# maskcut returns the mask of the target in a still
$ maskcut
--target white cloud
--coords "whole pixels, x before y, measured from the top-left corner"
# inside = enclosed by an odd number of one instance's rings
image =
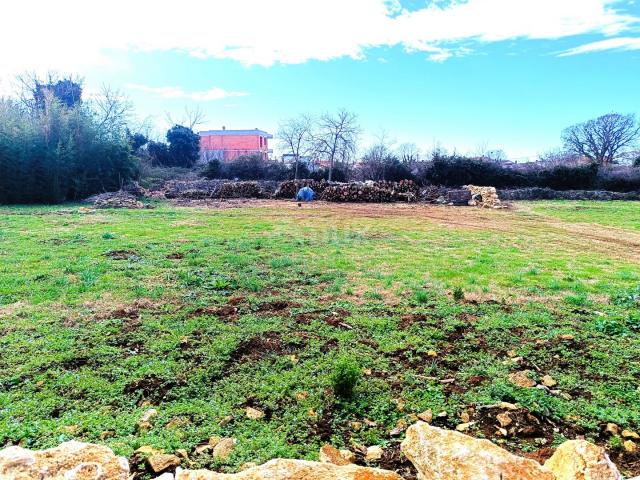
[[[614,0],[459,0],[430,2],[423,8],[410,11],[402,8],[398,0],[185,0],[178,4],[168,0],[114,0],[99,5],[81,0],[37,0],[29,2],[7,2],[3,7],[3,18],[7,19],[0,30],[1,59],[0,76],[31,69],[80,72],[88,66],[117,67],[122,60],[122,52],[178,51],[199,58],[231,59],[249,65],[291,64],[342,57],[363,58],[370,47],[399,46],[409,51],[424,52],[431,60],[440,61],[453,55],[459,55],[462,42],[468,48],[479,48],[485,43],[519,39],[552,39],[586,34],[617,35],[639,23],[640,17],[624,13],[621,9],[627,3]]]
[[[202,91],[187,92],[180,87],[167,86],[163,87],[154,87],[138,84],[127,84],[126,88],[154,94],[169,99],[188,99],[202,102],[219,100],[231,97],[236,97],[247,96],[248,92],[234,91],[228,91],[222,88],[217,87],[213,87],[208,90]]]
[[[596,52],[612,50],[640,50],[640,37],[618,37],[589,43],[564,51],[557,55],[561,57]]]

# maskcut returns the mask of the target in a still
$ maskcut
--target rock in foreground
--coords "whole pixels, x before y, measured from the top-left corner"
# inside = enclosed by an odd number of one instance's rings
[[[378,469],[363,467],[350,464],[341,466],[325,463],[301,460],[276,459],[259,466],[253,467],[235,474],[228,474],[212,472],[207,470],[177,470],[175,480],[302,480],[403,480],[400,476],[394,472]]]
[[[116,457],[109,447],[99,445],[70,441],[51,449],[39,451],[32,451],[16,446],[8,447],[0,452],[0,479],[23,480],[30,480],[34,479],[43,480],[127,480],[129,476],[129,468],[128,461],[122,457]]]
[[[402,444],[402,451],[415,466],[422,478],[429,480],[473,480],[484,479],[555,480],[552,472],[535,461],[516,456],[486,440],[478,439],[456,432],[433,427],[423,422],[418,422],[410,427]]]
[[[603,448],[583,440],[571,440],[562,444],[545,464],[555,475],[557,480],[621,480],[621,476],[617,468],[609,458]]]

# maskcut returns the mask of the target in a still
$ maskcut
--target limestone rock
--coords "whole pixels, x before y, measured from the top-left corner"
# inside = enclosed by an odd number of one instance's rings
[[[212,457],[222,460],[227,460],[230,456],[237,442],[236,438],[222,438],[213,448]]]
[[[163,452],[162,450],[158,450],[153,447],[149,445],[143,445],[134,451],[135,454],[140,455],[145,457],[158,454],[162,454]]]
[[[155,409],[151,408],[151,409],[146,410],[143,414],[140,419],[140,422],[150,422],[158,415],[158,411]]]
[[[621,434],[623,438],[633,439],[638,440],[640,440],[640,435],[636,432],[626,429],[624,429]]]
[[[355,463],[356,459],[356,457],[355,453],[347,449],[340,449],[339,451],[341,456],[349,463]]]
[[[478,206],[486,208],[501,208],[502,204],[494,187],[488,187],[468,185],[463,187],[471,193],[471,199],[467,202],[471,206]]]
[[[157,454],[147,457],[147,463],[154,473],[160,473],[170,468],[179,466],[181,462],[180,458],[175,455],[169,454]]]
[[[365,460],[368,461],[376,461],[382,458],[383,453],[383,449],[379,446],[371,446],[366,448]]]
[[[359,466],[353,464],[340,466],[328,463],[316,462],[301,460],[275,459],[262,465],[245,470],[235,474],[228,474],[213,472],[206,470],[187,470],[177,469],[175,480],[298,480],[302,479],[307,480],[403,480],[396,472]]]
[[[510,425],[513,421],[510,415],[509,414],[505,412],[506,413],[501,413],[496,416],[496,418],[498,421],[501,427],[506,427]]]
[[[231,415],[227,415],[220,420],[219,425],[221,426],[225,426],[232,422],[233,420],[233,416]]]
[[[403,453],[415,466],[422,478],[430,480],[468,480],[487,479],[554,480],[553,474],[535,461],[516,456],[484,439],[476,439],[461,433],[442,429],[420,422],[413,425],[407,430],[406,437],[401,446]]]
[[[162,474],[154,479],[155,480],[174,480],[174,476],[173,474],[169,472],[166,472]]]
[[[262,411],[251,407],[246,407],[246,416],[250,419],[255,420],[262,419],[265,415],[266,414]]]
[[[609,422],[611,423],[607,423],[605,430],[609,435],[615,436],[619,435],[620,431],[619,427],[617,424],[613,423]]]
[[[625,440],[623,443],[624,450],[628,453],[633,454],[635,454],[638,450],[637,444],[630,440]]]
[[[541,380],[542,384],[547,387],[551,388],[557,385],[557,382],[554,378],[549,375],[544,375]]]
[[[475,422],[468,422],[464,423],[461,423],[456,426],[456,430],[460,432],[465,432],[469,430],[470,428],[474,423]]]
[[[533,387],[537,384],[534,380],[529,377],[529,371],[525,370],[521,371],[515,372],[509,374],[508,377],[509,382],[519,387],[528,388]]]
[[[212,445],[206,444],[202,444],[197,446],[196,446],[194,450],[195,455],[202,455],[209,454],[213,449]]]
[[[99,445],[70,441],[51,449],[39,451],[32,451],[16,446],[8,447],[0,452],[0,478],[15,480],[29,480],[33,479],[44,480],[108,480],[127,480],[129,475],[129,468],[128,461],[122,457],[116,457],[111,449]]]
[[[325,444],[320,448],[319,457],[321,462],[326,463],[330,463],[336,465],[346,465],[352,462],[344,458],[341,452],[337,449],[329,444]]]
[[[421,420],[427,423],[431,423],[433,419],[433,413],[431,409],[429,409],[416,415]]]
[[[557,480],[619,480],[622,478],[617,468],[611,461],[603,448],[583,440],[571,440],[563,443],[545,463],[544,466],[553,472]]]

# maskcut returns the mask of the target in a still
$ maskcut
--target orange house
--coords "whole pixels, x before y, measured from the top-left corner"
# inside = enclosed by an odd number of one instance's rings
[[[249,130],[227,130],[224,126],[221,130],[211,130],[199,132],[200,138],[200,145],[201,159],[206,162],[215,159],[223,161],[230,161],[242,156],[258,156],[264,160],[268,160],[269,154],[273,152],[268,147],[268,140],[274,137],[270,134],[259,129]]]

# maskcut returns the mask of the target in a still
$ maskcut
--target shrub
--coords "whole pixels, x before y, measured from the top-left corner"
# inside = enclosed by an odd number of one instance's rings
[[[215,179],[220,178],[222,171],[221,162],[217,159],[213,159],[208,162],[205,168],[202,173],[202,176],[209,179]]]
[[[624,192],[640,190],[640,168],[629,166],[610,166],[606,167],[601,167],[598,172],[596,183],[598,188],[611,191]]]
[[[598,167],[596,163],[572,162],[541,162],[517,165],[503,165],[493,160],[469,158],[455,155],[449,156],[440,155],[435,157],[429,166],[421,172],[419,176],[423,183],[456,187],[470,184],[492,186],[499,188],[544,187],[557,190],[590,189],[595,186],[598,174]]]
[[[192,129],[181,125],[174,125],[166,134],[167,141],[169,142],[169,164],[164,164],[169,166],[192,167],[196,163],[199,157],[200,143],[200,138],[198,134],[194,133]]]
[[[349,180],[349,172],[347,166],[339,166],[337,165],[333,167],[332,174],[332,181],[339,182],[345,182]],[[309,178],[317,181],[324,180],[328,180],[329,172],[329,168],[322,168],[310,173]]]
[[[594,328],[599,332],[607,335],[614,336],[624,335],[628,333],[627,327],[623,324],[615,320],[609,319],[599,319],[594,322]]]
[[[492,186],[499,188],[510,186],[528,186],[532,183],[526,176],[516,171],[502,167],[498,162],[482,159],[475,159],[453,155],[451,156],[436,156],[429,167],[424,172],[423,182],[439,185],[454,187],[470,184]]]
[[[210,161],[201,173],[203,177],[211,179],[265,180],[281,181],[295,179],[295,165],[289,165],[279,162],[275,162],[262,159],[260,156],[241,156],[234,160],[225,162],[215,159]],[[303,164],[299,164],[298,169],[298,178],[309,178],[309,172],[307,167]]]
[[[458,286],[457,288],[456,286],[453,292],[453,297],[455,301],[460,301],[464,299],[464,292],[462,288]]]
[[[348,398],[352,396],[354,388],[361,377],[361,370],[359,364],[353,357],[344,355],[338,358],[335,362],[331,378],[333,389],[337,397]]]
[[[547,169],[540,169],[537,173],[537,177],[533,180],[536,186],[551,188],[557,190],[590,189],[594,187],[598,173],[598,164],[590,162],[585,164],[565,164],[555,165]]]
[[[53,203],[81,199],[99,192],[118,190],[125,183],[138,177],[138,162],[131,154],[131,147],[124,125],[118,122],[105,122],[100,113],[94,110],[90,104],[76,102],[70,107],[55,98],[48,97],[46,109],[35,108],[31,110],[18,102],[0,99],[0,203]]]
[[[147,145],[147,151],[152,164],[156,166],[166,166],[171,163],[168,145],[163,142],[149,141]]]

